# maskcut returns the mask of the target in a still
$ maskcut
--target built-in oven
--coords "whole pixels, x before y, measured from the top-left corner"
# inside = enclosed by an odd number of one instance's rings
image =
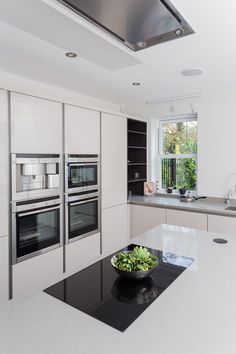
[[[12,201],[29,200],[38,198],[49,197],[53,195],[60,195],[62,192],[62,158],[60,155],[36,154],[12,154],[11,156],[12,168],[11,166],[12,174]]]
[[[61,199],[60,197],[52,197],[45,199],[40,199],[32,201],[16,202],[12,202],[12,264],[15,264],[27,259],[38,255],[59,247],[63,245],[63,219]]]
[[[65,155],[65,189],[66,193],[76,193],[90,190],[99,189],[99,155]]]
[[[66,197],[66,243],[69,243],[96,233],[100,231],[100,214],[99,193],[98,189],[93,191],[84,192],[77,194],[72,194]]]

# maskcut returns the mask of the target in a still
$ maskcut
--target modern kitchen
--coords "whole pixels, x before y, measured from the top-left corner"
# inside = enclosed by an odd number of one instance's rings
[[[210,0],[196,2],[192,0],[86,0],[0,0],[0,240],[0,354],[117,354],[122,351],[128,354],[140,353],[181,354],[236,354],[236,296],[236,162],[235,158],[236,104],[236,46],[235,3],[227,0],[223,6]]]

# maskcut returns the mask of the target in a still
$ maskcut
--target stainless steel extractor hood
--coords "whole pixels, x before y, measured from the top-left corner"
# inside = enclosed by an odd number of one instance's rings
[[[58,0],[58,1],[96,25],[108,32],[127,46],[133,50],[136,51],[164,42],[194,33],[193,30],[176,9],[169,0]]]

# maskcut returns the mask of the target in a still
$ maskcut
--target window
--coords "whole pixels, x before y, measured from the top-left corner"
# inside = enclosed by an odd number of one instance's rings
[[[159,177],[161,190],[172,186],[175,189],[184,188],[187,190],[195,190],[197,182],[197,120],[195,116],[194,118],[163,120],[160,121],[159,132]]]

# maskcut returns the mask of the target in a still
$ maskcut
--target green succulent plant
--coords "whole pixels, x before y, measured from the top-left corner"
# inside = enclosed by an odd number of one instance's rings
[[[124,252],[120,253],[114,257],[113,261],[113,265],[119,269],[125,271],[146,271],[154,267],[159,264],[158,258],[151,254],[147,248],[143,247],[136,246],[131,252]]]

